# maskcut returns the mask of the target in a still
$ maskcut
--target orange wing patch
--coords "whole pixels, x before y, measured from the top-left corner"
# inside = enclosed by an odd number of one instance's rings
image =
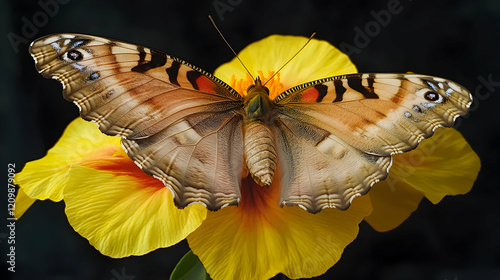
[[[316,103],[320,95],[320,93],[315,87],[311,87],[303,92],[302,91],[301,102],[308,103]]]
[[[199,77],[195,79],[195,83],[200,91],[212,93],[215,93],[214,82],[209,79],[205,76],[201,75]]]

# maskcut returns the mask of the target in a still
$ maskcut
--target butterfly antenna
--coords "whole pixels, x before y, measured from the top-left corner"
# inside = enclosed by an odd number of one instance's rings
[[[241,60],[238,55],[231,46],[225,38],[219,29],[211,16],[212,15],[208,15],[209,18],[214,27],[217,31],[221,37],[230,49],[241,64],[245,69],[250,76],[251,76],[252,80],[256,81],[255,80],[253,76]]]
[[[308,40],[293,56],[270,77],[263,85],[264,86],[270,81],[271,81],[273,77],[281,71],[289,62],[301,52],[312,39],[316,34],[316,32],[313,32],[311,36],[310,36]]]

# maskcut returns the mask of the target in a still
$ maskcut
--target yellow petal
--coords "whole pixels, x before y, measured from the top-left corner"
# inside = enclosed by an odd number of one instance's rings
[[[72,164],[80,164],[85,161],[98,159],[113,154],[119,146],[120,138],[107,136],[100,132],[95,124],[77,118],[73,122],[69,124],[62,136],[53,148],[49,150],[46,156],[38,160],[32,161],[27,163],[21,172],[17,173],[15,177],[15,181],[29,197],[41,200],[49,199],[55,201],[60,201],[63,197],[63,191],[68,178],[68,172]]]
[[[281,272],[291,278],[314,277],[322,274],[338,261],[345,247],[354,240],[358,232],[358,225],[371,211],[371,205],[368,196],[356,198],[348,210],[326,209],[316,214],[311,214],[298,207],[288,207],[280,208],[278,204],[279,190],[276,183],[267,188],[256,185],[250,177],[243,180],[241,204],[237,207],[227,207],[215,212],[210,212],[201,227],[187,237],[191,249],[200,259],[213,279],[267,279]]]
[[[345,74],[356,73],[356,68],[347,55],[325,41],[313,39],[295,58],[281,70],[281,80],[286,89],[307,82],[333,76]],[[239,53],[240,58],[253,76],[256,77],[259,69],[265,74],[276,71],[284,65],[307,42],[308,38],[299,36],[272,35],[259,41],[250,44]],[[247,72],[236,58],[231,61],[222,65],[216,69],[215,76],[229,84],[233,75],[238,79],[246,79]]]
[[[400,181],[391,172],[385,181],[378,182],[369,192],[369,196],[373,206],[373,211],[371,215],[365,218],[365,221],[369,223],[371,227],[380,232],[392,230],[398,226],[409,217],[411,213],[417,209],[420,202],[424,196],[424,194],[405,183]]]
[[[480,159],[460,133],[454,129],[448,128],[439,128],[435,133],[433,137],[425,140],[414,150],[407,153],[399,154],[394,156],[394,162],[390,172],[397,176],[403,182],[424,193],[426,198],[436,205],[445,195],[453,195],[464,194],[470,191],[477,176],[480,169]]]
[[[15,205],[15,211],[14,209],[15,218],[18,219],[23,215],[26,211],[36,200],[29,197],[23,190],[24,189],[19,188],[16,196]]]
[[[170,246],[182,240],[200,225],[205,218],[207,210],[200,204],[191,205],[181,210],[174,205],[172,193],[159,181],[141,171],[130,159],[126,158],[118,167],[110,166],[109,170],[101,170],[77,166],[72,166],[70,179],[64,192],[64,198],[66,205],[66,214],[71,225],[79,234],[88,239],[90,243],[103,254],[109,256],[117,258],[133,255],[142,255],[158,248]],[[115,172],[119,166],[120,172]]]

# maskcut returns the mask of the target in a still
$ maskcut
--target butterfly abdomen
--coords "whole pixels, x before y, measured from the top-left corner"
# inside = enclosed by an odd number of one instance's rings
[[[276,166],[277,154],[275,146],[275,139],[273,131],[270,129],[273,117],[272,103],[269,97],[269,89],[262,85],[260,78],[257,78],[254,85],[250,86],[245,97],[244,108],[244,151],[247,167],[255,182],[262,186],[270,186],[272,182]]]
[[[275,141],[273,133],[265,124],[260,121],[254,121],[244,125],[244,150],[247,166],[255,182],[262,186],[267,186],[271,185],[276,167],[277,153],[275,147]]]

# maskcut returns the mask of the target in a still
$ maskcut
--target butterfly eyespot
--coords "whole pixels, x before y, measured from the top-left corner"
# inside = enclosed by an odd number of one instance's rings
[[[412,110],[418,113],[423,113],[422,109],[418,106],[416,105],[415,104],[412,108]]]
[[[93,81],[99,78],[100,76],[101,75],[97,72],[94,72],[88,76],[87,79],[89,81]]]
[[[70,50],[66,55],[69,60],[74,61],[79,61],[83,59],[83,54],[80,52],[76,50]]]
[[[115,93],[113,92],[115,91],[111,90],[105,94],[104,99],[108,99]]]
[[[426,100],[435,102],[440,100],[440,96],[439,94],[435,92],[430,91],[426,93],[425,94],[424,96]]]

